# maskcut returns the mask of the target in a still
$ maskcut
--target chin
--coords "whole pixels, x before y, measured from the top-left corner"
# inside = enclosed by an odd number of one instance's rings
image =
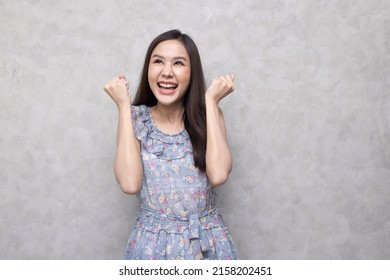
[[[158,104],[160,104],[166,106],[174,105],[182,102],[182,100],[179,100],[175,98],[176,99],[171,99],[169,100],[165,98],[157,98]]]
[[[162,94],[158,92],[156,93],[158,94],[154,93],[154,94],[159,104],[167,106],[171,105],[175,105],[179,103],[182,103],[184,96],[185,95],[181,96],[176,93],[171,95]]]

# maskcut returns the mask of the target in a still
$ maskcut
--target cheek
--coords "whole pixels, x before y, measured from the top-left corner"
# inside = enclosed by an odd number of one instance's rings
[[[156,79],[153,69],[153,68],[150,67],[148,70],[148,80],[150,85],[153,85],[151,84],[155,83]]]
[[[181,76],[182,77],[182,81],[188,84],[189,84],[191,76],[191,75],[190,71],[184,71]]]

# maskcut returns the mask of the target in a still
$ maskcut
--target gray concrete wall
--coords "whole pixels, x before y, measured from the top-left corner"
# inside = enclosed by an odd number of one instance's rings
[[[115,105],[101,89],[112,76],[125,72],[134,94],[147,46],[156,35],[176,27],[192,36],[200,50],[208,83],[214,76],[235,72],[237,84],[236,91],[222,102],[234,161],[234,169],[228,182],[218,190],[220,208],[233,236],[242,259],[390,259],[390,2],[385,0],[361,1],[256,0],[138,1],[77,1],[20,1],[0,0],[0,259],[121,259],[138,205],[136,197],[122,194],[113,176],[113,165],[117,111]]]

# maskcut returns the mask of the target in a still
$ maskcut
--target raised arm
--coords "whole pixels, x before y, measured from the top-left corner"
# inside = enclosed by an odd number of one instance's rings
[[[116,77],[106,84],[104,88],[105,92],[113,99],[117,106],[118,110],[117,144],[114,166],[114,170],[116,178],[123,192],[130,194],[135,194],[140,190],[143,178],[143,169],[141,157],[140,142],[135,136],[131,115],[131,101],[128,89],[128,83],[124,76],[120,75],[119,77]]]
[[[217,186],[226,182],[232,169],[232,159],[230,150],[228,146],[225,123],[222,111],[218,106],[219,101],[229,94],[234,91],[234,75],[228,75],[226,76],[220,77],[213,80],[209,88],[207,89],[205,98],[206,102],[206,112],[207,134],[206,157],[206,173],[212,185]]]

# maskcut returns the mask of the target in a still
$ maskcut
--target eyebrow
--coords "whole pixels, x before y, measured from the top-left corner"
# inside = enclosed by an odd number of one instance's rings
[[[187,61],[187,59],[185,57],[181,56],[176,56],[178,57],[173,57],[173,60],[181,59],[185,61]],[[157,54],[155,54],[151,57],[153,58],[156,57],[162,59],[166,58],[162,56]]]

